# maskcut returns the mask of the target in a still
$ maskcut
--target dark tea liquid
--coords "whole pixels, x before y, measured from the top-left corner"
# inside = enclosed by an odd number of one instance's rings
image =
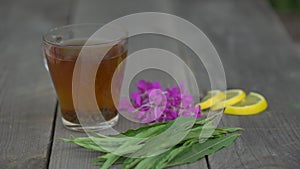
[[[75,63],[78,56],[81,48],[84,44],[86,40],[71,40],[73,41],[68,41],[59,46],[52,46],[48,53],[46,53],[46,57],[49,69],[59,101],[62,114],[63,118],[69,122],[79,124],[79,121],[75,112],[73,103],[72,94],[72,80]],[[119,64],[125,59],[127,55],[127,51],[123,45],[117,44],[112,47],[104,58],[101,62],[97,72],[95,83],[95,93],[98,106],[101,111],[103,116],[106,121],[108,121],[116,116],[118,112],[114,104],[111,92],[111,84],[113,75],[115,71],[119,71],[123,78],[125,64]],[[119,97],[122,79],[118,79],[118,87],[112,91]],[[97,116],[97,113],[94,114],[89,112],[91,116]]]

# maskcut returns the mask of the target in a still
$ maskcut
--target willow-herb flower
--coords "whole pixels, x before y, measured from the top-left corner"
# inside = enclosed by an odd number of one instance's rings
[[[175,86],[163,90],[159,82],[148,82],[143,80],[139,80],[137,84],[137,90],[132,92],[130,96],[130,101],[124,98],[120,100],[119,109],[121,110],[125,110],[130,113],[133,113],[135,118],[140,121],[144,123],[149,123],[167,121],[172,120],[180,116],[188,116],[197,118],[201,118],[201,113],[200,106],[193,106],[193,98],[191,94],[185,93],[184,88],[182,82],[179,87]]]

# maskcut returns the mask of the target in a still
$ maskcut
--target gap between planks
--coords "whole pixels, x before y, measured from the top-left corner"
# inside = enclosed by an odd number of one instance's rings
[[[53,143],[55,132],[55,131],[57,120],[58,107],[59,107],[58,101],[57,99],[55,106],[53,120],[51,131],[50,139],[49,140],[49,144],[47,150],[47,157],[46,168],[49,168],[51,157]]]

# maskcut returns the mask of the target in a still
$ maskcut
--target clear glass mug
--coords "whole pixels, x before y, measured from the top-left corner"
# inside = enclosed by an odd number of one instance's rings
[[[118,120],[118,113],[115,105],[118,105],[118,99],[116,100],[112,98],[111,88],[112,78],[115,71],[121,72],[122,77],[124,74],[125,64],[119,64],[127,57],[127,31],[120,27],[116,26],[110,28],[109,33],[112,35],[102,38],[93,39],[93,43],[85,44],[90,37],[103,25],[100,24],[77,24],[73,25],[69,25],[52,29],[42,36],[42,49],[46,68],[49,72],[57,95],[62,115],[62,121],[65,127],[72,130],[81,131],[86,128],[90,130],[99,130],[114,126]],[[111,48],[106,54],[100,64],[95,79],[95,94],[98,107],[101,110],[102,118],[99,118],[99,112],[84,112],[89,119],[92,119],[93,123],[91,126],[81,126],[82,122],[75,110],[72,95],[72,78],[76,61],[83,46],[85,47],[85,50],[101,50]],[[119,96],[122,80],[121,76],[113,90]],[[88,64],[98,64],[90,60]],[[114,46],[110,46],[112,44],[116,44]],[[86,61],[90,59],[85,59]]]

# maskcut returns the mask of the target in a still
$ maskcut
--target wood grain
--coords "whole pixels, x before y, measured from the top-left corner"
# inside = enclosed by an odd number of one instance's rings
[[[244,128],[241,138],[236,141],[235,144],[209,157],[209,162],[212,169],[221,169],[226,168],[230,169],[241,168],[288,169],[299,168],[300,164],[300,126],[299,121],[300,117],[299,110],[296,106],[299,102],[300,68],[300,60],[296,54],[291,41],[278,19],[265,1],[229,1],[233,3],[220,4],[211,2],[206,4],[212,6],[216,9],[222,9],[222,13],[208,14],[213,19],[224,17],[224,23],[220,23],[210,24],[211,29],[217,28],[225,31],[221,36],[223,40],[212,39],[218,48],[225,68],[229,88],[241,88],[248,92],[253,91],[261,93],[268,99],[269,105],[269,109],[261,114],[247,117],[241,117],[224,115],[222,121],[222,125],[227,126],[238,126]]]
[[[78,1],[73,16],[74,16],[73,23],[92,22],[96,22],[105,23],[122,16],[137,12],[150,11],[171,12],[172,10],[171,1],[162,1],[156,0],[139,2],[137,1],[128,1],[106,0],[98,1],[95,0],[91,1]],[[69,145],[60,141],[54,141],[50,164],[50,168],[72,168],[76,169],[83,168],[97,168],[92,165],[90,161],[96,158],[99,154],[79,148],[73,145]],[[152,47],[162,48],[169,50],[178,55],[182,54],[182,49],[187,47],[180,46],[180,43],[169,38],[152,35],[148,35],[145,37],[134,37],[130,39],[129,46],[129,53],[140,49]],[[145,72],[137,76],[132,83],[134,85],[138,78],[142,78],[151,79],[161,81],[166,85],[172,84],[172,79],[168,79],[166,80],[162,74],[154,74],[153,70],[148,72]],[[73,132],[64,129],[61,125],[61,122],[58,116],[55,134],[55,138],[60,137],[69,137]],[[117,131],[123,131],[137,126],[122,117],[116,127]],[[197,163],[171,168],[200,168],[204,169],[208,167],[204,158]],[[174,71],[183,75],[184,77],[183,70],[178,67],[174,67]],[[76,136],[85,134],[75,133]],[[120,166],[113,166],[116,168],[120,168]],[[146,37],[148,41],[144,41]]]
[[[269,104],[269,109],[262,114],[246,117],[242,117],[223,115],[222,125],[243,127],[242,137],[235,142],[235,144],[209,157],[209,164],[211,169],[237,169],[249,168],[280,169],[299,168],[300,147],[299,112],[299,99],[300,71],[299,67],[300,61],[295,52],[290,38],[278,19],[265,1],[257,0],[250,1],[246,0],[205,0],[199,1],[193,0],[141,1],[129,1],[104,0],[100,1],[79,1],[73,14],[74,18],[71,22],[107,22],[130,13],[150,11],[166,12],[180,16],[192,22],[207,34],[219,52],[225,71],[229,88],[241,88],[248,92],[253,91],[260,92],[267,97]],[[90,164],[90,160],[99,155],[92,152],[55,140],[49,168],[96,168]],[[158,42],[156,45],[172,49],[180,54],[188,56],[192,53],[180,44],[166,40],[164,44]],[[193,60],[188,62],[203,82],[201,87],[202,93],[209,88],[205,82],[206,75],[202,72],[203,68],[199,62]],[[55,137],[67,137],[73,133],[63,128],[58,115],[56,124]],[[132,43],[136,45],[136,49],[149,45],[153,42],[157,42],[156,37],[150,37],[150,42],[138,43],[139,39],[133,39]],[[182,168],[206,168],[206,164],[203,160],[191,166],[182,166]],[[128,127],[127,123],[121,121],[122,128]]]
[[[58,9],[58,1],[37,1],[33,0],[25,1],[14,1],[0,0],[0,18],[1,22],[0,31],[0,112],[0,169],[35,168],[47,168],[48,152],[52,136],[52,124],[54,119],[56,100],[49,77],[43,66],[43,62],[41,54],[41,35],[51,27],[58,25],[65,24],[68,16],[68,2],[61,2]]]

